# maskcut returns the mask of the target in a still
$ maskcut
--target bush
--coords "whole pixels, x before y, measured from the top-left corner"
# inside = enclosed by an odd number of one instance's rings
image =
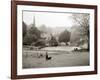
[[[39,39],[35,44],[35,46],[45,47],[45,41],[41,39]]]

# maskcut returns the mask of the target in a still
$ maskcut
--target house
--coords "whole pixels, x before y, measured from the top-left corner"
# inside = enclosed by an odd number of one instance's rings
[[[41,38],[45,40],[45,45],[48,46],[50,45],[49,42],[51,39],[51,35],[49,33],[43,32],[41,34]]]

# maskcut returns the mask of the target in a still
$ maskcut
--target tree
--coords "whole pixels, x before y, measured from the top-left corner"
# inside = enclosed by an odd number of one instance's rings
[[[80,30],[79,30],[81,33],[81,35],[84,35],[82,36],[87,35],[88,35],[89,29],[89,18],[90,18],[89,14],[73,14],[72,17],[74,21],[75,24],[80,26]]]
[[[27,32],[27,25],[23,22],[22,21],[23,29],[23,38],[24,38]]]
[[[23,43],[25,45],[31,45],[32,42],[36,42],[37,40],[37,36],[35,35],[29,34],[27,33],[24,38]]]
[[[80,26],[79,30],[77,31],[79,31],[81,36],[83,39],[86,38],[85,40],[88,42],[88,51],[89,49],[89,18],[90,18],[89,14],[85,14],[87,13],[83,14],[74,14],[73,13],[72,18],[75,24],[76,25]]]
[[[47,32],[47,28],[43,23],[38,29],[43,32]]]
[[[41,32],[35,27],[31,27],[28,32],[30,34],[38,36],[37,37],[37,38],[41,38],[40,37]]]
[[[34,42],[36,42],[39,38],[40,40],[40,35],[41,33],[37,28],[32,26],[27,32],[27,33],[23,39],[23,44],[26,45],[30,45]]]
[[[71,33],[67,30],[65,30],[62,32],[61,33],[59,36],[59,40],[58,38],[59,42],[65,42],[67,46],[67,42],[71,41],[70,40],[70,37]]]
[[[44,24],[40,25],[38,28],[41,32],[48,33],[52,33],[52,28],[48,26],[47,26]]]
[[[58,43],[55,37],[51,34],[51,40],[49,42],[50,46],[58,46]]]
[[[78,31],[79,27],[80,26],[75,25],[77,26],[73,25],[75,26],[72,26],[70,30],[71,34],[70,39],[71,45],[75,45],[73,46],[77,45],[78,47],[78,42],[80,42],[81,34],[80,36],[80,31]]]

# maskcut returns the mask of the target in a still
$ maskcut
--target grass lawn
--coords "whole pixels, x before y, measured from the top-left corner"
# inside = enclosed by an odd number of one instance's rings
[[[54,47],[53,48],[52,50],[50,46],[50,49],[48,48],[41,50],[36,51],[34,50],[27,50],[23,49],[23,57],[22,55],[23,59],[22,57],[23,62],[22,60],[23,68],[40,68],[55,67],[60,67],[75,66],[88,66],[89,64],[89,52],[85,51],[79,52],[75,51],[77,52],[73,51],[69,51],[69,48],[64,48],[62,48],[66,50],[63,50],[61,48],[61,51],[59,47],[59,50],[57,46],[57,48],[54,52],[54,49],[53,51]],[[51,60],[46,60],[45,53],[46,55],[46,51],[47,51],[49,56],[52,57]],[[42,55],[40,58],[39,55],[42,54]],[[67,50],[68,49],[68,52]]]

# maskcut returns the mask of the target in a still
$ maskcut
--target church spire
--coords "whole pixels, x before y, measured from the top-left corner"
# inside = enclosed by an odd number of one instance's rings
[[[35,21],[35,17],[34,15],[33,23],[33,27],[36,27]]]

